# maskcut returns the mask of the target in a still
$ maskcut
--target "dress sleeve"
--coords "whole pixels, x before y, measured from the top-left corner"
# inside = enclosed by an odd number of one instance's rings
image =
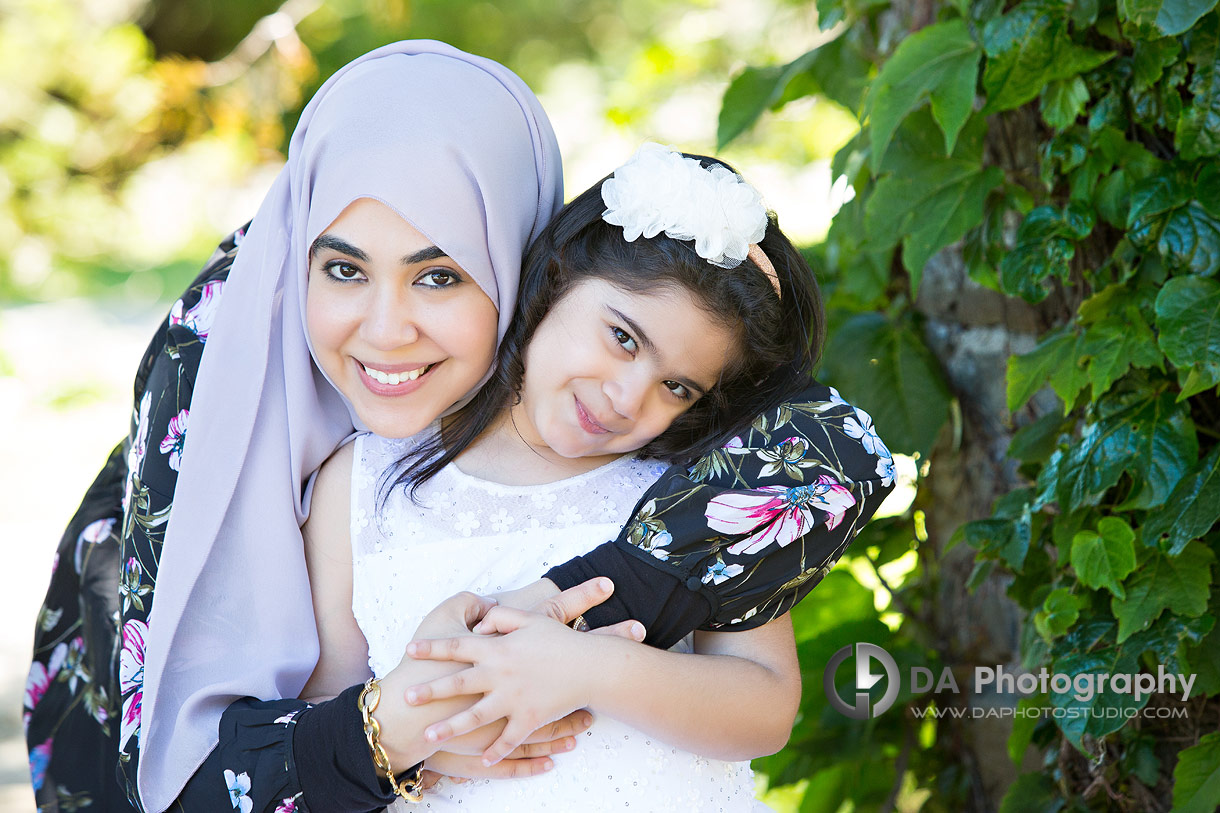
[[[127,449],[120,551],[121,646],[117,680],[119,707],[117,756],[120,782],[138,810],[136,779],[140,755],[144,648],[155,592],[165,529],[171,513],[185,435],[189,431],[191,397],[203,351],[240,239],[228,241],[170,311],[141,363],[136,380],[137,405]],[[394,797],[378,778],[364,738],[356,700],[358,685],[331,701],[312,705],[297,699],[260,700],[245,697],[230,704],[220,720],[218,746],[198,768],[170,810],[187,812],[237,809],[245,813],[293,813],[297,811],[342,811],[353,813],[383,809]]]
[[[607,575],[619,585],[612,600],[584,615],[591,625],[599,626],[634,617],[646,625],[650,644],[668,648],[694,629],[736,631],[759,627],[789,610],[822,580],[894,486],[893,458],[865,412],[845,402],[834,389],[815,383],[796,397],[757,418],[749,429],[688,467],[671,466],[643,496],[617,539],[581,558],[552,569],[546,576],[564,589],[592,575]],[[636,593],[645,584],[650,593]]]

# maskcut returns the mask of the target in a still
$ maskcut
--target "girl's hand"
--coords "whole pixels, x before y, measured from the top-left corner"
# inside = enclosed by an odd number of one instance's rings
[[[413,641],[408,647],[407,656],[421,660],[457,661],[472,664],[471,668],[407,689],[407,702],[416,705],[463,695],[484,695],[473,706],[427,728],[424,733],[429,743],[441,743],[503,718],[507,720],[503,733],[483,752],[484,765],[492,766],[509,754],[539,726],[587,705],[594,679],[599,674],[597,637],[574,631],[556,619],[576,616],[568,613],[545,615],[498,606],[488,613],[475,629],[485,635],[466,635],[446,639]],[[634,621],[615,630],[637,640],[643,640],[643,626]]]
[[[549,771],[555,766],[550,755],[572,751],[576,746],[576,737],[569,735],[543,741],[523,744],[512,751],[508,757],[492,766],[485,765],[481,757],[443,751],[439,751],[425,761],[425,787],[429,787],[443,776],[461,782],[471,778],[489,778],[498,779],[530,777]],[[574,718],[582,715],[589,720],[579,726],[583,731],[591,722],[591,714],[581,711],[567,717]],[[565,723],[566,718],[552,725],[560,726]],[[548,725],[543,731],[551,729]]]

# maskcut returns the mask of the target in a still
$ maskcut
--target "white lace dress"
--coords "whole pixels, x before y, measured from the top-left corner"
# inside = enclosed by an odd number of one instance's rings
[[[477,479],[450,465],[418,491],[419,505],[414,504],[399,486],[383,502],[383,472],[409,449],[410,442],[363,435],[355,440],[352,492],[353,610],[369,644],[369,664],[375,675],[382,676],[398,665],[410,637],[425,614],[443,599],[461,590],[489,593],[525,586],[550,568],[616,537],[638,498],[664,469],[663,464],[626,457],[576,477],[541,486],[506,486]],[[460,784],[443,781],[426,792],[424,804],[411,806],[399,801],[391,810],[472,811],[482,813],[497,811],[748,811],[769,809],[753,800],[754,784],[750,765],[709,759],[674,747],[605,716],[598,716],[575,750],[555,757],[555,768],[547,774],[520,780],[478,780]],[[674,649],[689,648],[689,638]]]

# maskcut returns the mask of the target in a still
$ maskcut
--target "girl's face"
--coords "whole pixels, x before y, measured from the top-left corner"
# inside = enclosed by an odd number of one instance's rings
[[[648,293],[629,293],[604,280],[586,280],[577,284],[554,306],[539,325],[525,353],[525,371],[520,402],[510,412],[519,433],[529,444],[546,447],[564,458],[610,457],[637,450],[666,430],[673,421],[716,384],[730,354],[738,351],[736,336],[697,305],[695,299],[682,288],[667,288]]]
[[[306,308],[307,327],[317,362],[370,430],[387,438],[413,436],[471,391],[486,374],[494,358],[497,335],[497,307],[458,264],[389,207],[373,199],[361,198],[349,205],[319,236],[311,248]]]

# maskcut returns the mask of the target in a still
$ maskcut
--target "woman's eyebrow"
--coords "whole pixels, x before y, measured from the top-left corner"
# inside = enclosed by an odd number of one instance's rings
[[[322,251],[329,250],[347,255],[363,262],[369,262],[369,256],[361,249],[336,236],[329,234],[323,234],[318,237],[310,247],[310,257],[312,258]],[[433,244],[401,258],[400,262],[405,265],[409,265],[449,257],[444,251]]]
[[[441,258],[448,258],[449,255],[443,250],[436,246],[432,245],[404,257],[399,261],[405,265],[409,265]]]
[[[364,262],[368,261],[369,257],[363,250],[341,239],[330,234],[321,234],[313,243],[310,248],[310,255],[311,259],[323,250],[330,250],[347,255]]]

